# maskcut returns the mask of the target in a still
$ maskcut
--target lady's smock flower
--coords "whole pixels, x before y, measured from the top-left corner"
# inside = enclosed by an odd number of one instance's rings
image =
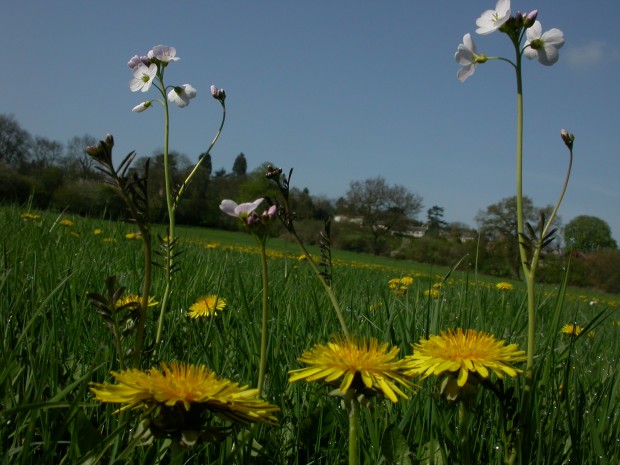
[[[183,84],[185,85],[175,87],[169,91],[168,96],[168,100],[174,103],[180,107],[184,107],[189,104],[189,100],[194,98],[197,93],[196,89],[189,84]]]
[[[166,63],[173,61],[177,61],[181,58],[176,57],[176,49],[173,47],[162,45],[158,45],[148,52],[148,58],[151,60],[156,60],[162,63]]]
[[[487,35],[499,29],[510,17],[511,10],[510,9],[510,0],[498,0],[496,5],[495,10],[487,10],[475,21],[478,28],[475,33],[482,35]]]
[[[466,33],[463,38],[463,43],[459,45],[454,57],[457,62],[462,66],[457,73],[457,78],[462,82],[474,73],[476,65],[479,63],[483,63],[487,61],[487,57],[484,55],[478,55],[477,52],[476,45],[469,33]]]
[[[157,73],[157,65],[153,64],[147,66],[143,64],[138,64],[133,70],[133,78],[130,82],[129,87],[132,92],[136,92],[140,90],[143,92],[145,92],[149,90],[152,84],[153,80]]]
[[[526,30],[526,41],[524,45],[523,53],[527,58],[532,59],[537,58],[540,63],[547,66],[551,66],[557,62],[559,58],[559,54],[558,50],[564,45],[564,35],[561,30],[554,28],[542,33],[542,27],[540,21],[535,21],[533,25]]]

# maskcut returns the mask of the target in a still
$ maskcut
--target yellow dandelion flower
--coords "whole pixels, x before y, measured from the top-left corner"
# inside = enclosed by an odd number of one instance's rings
[[[401,361],[397,360],[399,349],[395,347],[389,350],[387,343],[379,344],[376,339],[371,339],[369,343],[352,341],[336,340],[325,345],[321,344],[315,345],[310,351],[305,351],[298,360],[309,366],[304,368],[289,371],[289,383],[304,379],[309,382],[323,380],[325,383],[339,385],[339,391],[343,396],[349,388],[359,391],[373,391],[384,395],[393,402],[398,402],[397,396],[408,398],[396,384],[409,388],[411,384],[400,372]],[[338,381],[342,376],[342,381]]]
[[[299,261],[302,261],[307,260],[307,256],[304,254],[302,254],[297,257],[298,262]]]
[[[224,299],[215,295],[206,295],[199,298],[194,304],[190,306],[190,310],[187,315],[192,318],[206,317],[212,315],[217,317],[217,312],[222,310],[226,307],[226,303]]]
[[[583,327],[580,326],[574,323],[570,324],[566,324],[561,328],[561,332],[568,335],[572,335],[579,336],[583,331]]]
[[[137,308],[140,304],[141,300],[141,296],[134,294],[130,294],[120,298],[116,303],[116,307],[118,308],[125,305],[130,304],[138,304],[130,308],[132,309]],[[149,296],[148,302],[147,306],[149,307],[156,306],[159,302],[155,301],[154,297]]]
[[[438,299],[440,295],[440,293],[438,289],[434,288],[430,289],[428,289],[424,291],[424,296],[429,297],[433,299]]]
[[[108,238],[105,238],[101,241],[104,243],[114,244],[118,242],[117,241],[115,238],[106,237]]]
[[[518,344],[505,345],[505,341],[499,340],[489,334],[470,329],[465,332],[459,328],[455,330],[441,331],[439,336],[433,335],[428,339],[423,339],[417,344],[413,344],[414,350],[413,355],[406,357],[404,363],[404,373],[412,376],[419,375],[425,378],[431,375],[440,375],[444,373],[457,375],[457,385],[462,388],[467,382],[470,374],[476,374],[484,378],[488,378],[490,370],[502,380],[504,374],[514,377],[522,371],[513,367],[509,363],[526,360],[525,352],[518,349]]]
[[[133,240],[140,240],[141,238],[141,233],[139,232],[130,232],[132,233],[127,233],[125,236],[126,239]]]
[[[216,249],[219,245],[219,244],[215,242],[211,242],[206,244],[206,248],[209,250]]]
[[[117,384],[105,383],[91,383],[90,390],[95,394],[95,399],[103,403],[115,403],[128,404],[120,410],[141,406],[145,407],[156,406],[172,408],[181,405],[187,412],[191,409],[208,410],[225,419],[242,423],[278,423],[275,414],[280,409],[258,398],[258,390],[249,388],[219,377],[204,365],[193,365],[181,362],[172,362],[168,364],[161,362],[161,369],[153,368],[145,371],[134,369],[111,373]]]
[[[405,286],[409,286],[412,285],[414,280],[413,277],[409,276],[405,276],[401,278],[400,279],[400,284]]]
[[[74,226],[74,222],[70,220],[66,219],[64,219],[60,221],[59,224],[66,227],[72,227]]]
[[[438,290],[442,288],[443,284],[441,282],[437,282],[432,285],[432,288]]]
[[[496,284],[495,288],[501,291],[508,291],[513,290],[513,286],[511,283],[505,282],[500,282]]]
[[[103,230],[101,229],[94,229],[93,231],[93,235],[101,235],[103,232]]]
[[[39,220],[42,217],[39,215],[28,213],[24,213],[20,215],[21,218],[26,220],[35,221]]]

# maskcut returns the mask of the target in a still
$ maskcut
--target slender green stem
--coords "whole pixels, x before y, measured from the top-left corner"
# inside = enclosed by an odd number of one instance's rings
[[[178,440],[173,439],[170,446],[171,450],[171,456],[170,465],[182,465],[183,463],[184,449]]]
[[[348,446],[348,465],[357,465],[358,461],[358,438],[359,408],[359,403],[357,399],[355,390],[351,389],[345,394],[345,402],[348,408],[349,423]]]
[[[164,130],[164,146],[163,150],[164,162],[164,177],[166,198],[169,224],[167,237],[163,238],[166,242],[165,273],[165,287],[162,299],[155,341],[155,346],[154,353],[157,353],[162,335],[164,318],[170,295],[172,286],[172,269],[173,265],[172,246],[175,236],[175,220],[174,199],[172,195],[171,176],[169,158],[169,108],[168,101],[165,94],[165,87],[163,81],[163,73],[158,73],[158,78],[161,84],[161,91],[163,95],[163,102],[165,119]]]
[[[269,309],[269,293],[268,272],[266,250],[266,239],[256,237],[260,245],[260,249],[262,273],[262,308],[261,331],[261,341],[260,352],[259,371],[257,388],[258,390],[258,397],[261,397],[262,395],[267,364],[268,327]]]
[[[459,401],[459,438],[461,454],[461,465],[471,465],[471,457],[469,443],[469,437],[467,423],[467,409],[464,401]]]
[[[517,126],[516,149],[516,193],[517,215],[517,237],[519,249],[519,254],[526,283],[528,296],[528,329],[526,374],[525,372],[526,383],[525,388],[526,394],[532,391],[533,381],[533,364],[535,345],[535,330],[536,326],[535,315],[535,299],[534,274],[528,263],[527,251],[523,241],[524,235],[523,190],[523,96],[522,73],[522,57],[519,47],[519,42],[515,41],[516,59],[516,63],[515,67],[517,87]]]
[[[350,334],[347,327],[345,319],[335,294],[331,286],[327,282],[306,248],[301,240],[298,236],[295,231],[292,231],[292,235],[306,258],[306,260],[311,267],[324,288],[330,300],[335,311],[345,338],[350,339]]]
[[[219,128],[216,134],[207,150],[202,157],[198,161],[190,173],[184,181],[180,187],[176,196],[174,204],[175,204],[175,209],[181,199],[195,174],[198,170],[203,161],[213,148],[222,132],[226,117],[226,110],[225,103],[221,100],[222,110],[223,108],[222,119]]]

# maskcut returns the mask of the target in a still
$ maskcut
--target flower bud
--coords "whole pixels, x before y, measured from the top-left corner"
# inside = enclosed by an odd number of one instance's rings
[[[224,89],[218,89],[215,85],[211,85],[210,90],[213,97],[214,98],[219,101],[224,102],[226,95]]]
[[[533,11],[526,15],[523,21],[523,24],[525,28],[530,28],[535,22],[537,18],[538,12],[538,10],[533,10]]]
[[[568,132],[564,129],[562,129],[561,132],[561,137],[565,144],[569,149],[570,150],[572,150],[573,146],[574,139],[574,135]]]
[[[112,135],[111,134],[107,134],[106,137],[105,142],[109,148],[112,148],[114,145],[114,139]]]

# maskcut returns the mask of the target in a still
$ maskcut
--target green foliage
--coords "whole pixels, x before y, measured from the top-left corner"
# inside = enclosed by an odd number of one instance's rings
[[[611,235],[611,230],[608,224],[603,220],[594,216],[580,215],[565,225],[564,230],[564,240],[567,246],[576,251],[589,252],[607,248],[616,249],[618,245]]]
[[[118,276],[111,293],[125,286],[127,293],[140,293],[143,269],[141,242],[124,238],[127,232],[135,232],[132,225],[73,217],[74,226],[63,226],[57,214],[40,211],[41,220],[20,219],[21,209],[6,207],[0,209],[0,226],[4,232],[0,273],[0,419],[0,456],[3,463],[156,463],[171,452],[166,442],[132,448],[130,432],[140,430],[139,412],[113,413],[117,406],[96,405],[88,391],[88,383],[108,381],[119,365],[113,334],[88,299],[89,291],[100,295],[109,315],[107,277]],[[614,366],[620,349],[617,321],[620,302],[605,295],[544,286],[537,303],[540,356],[535,364],[538,375],[530,424],[538,427],[527,430],[528,462],[549,464],[576,463],[618,463],[620,455],[617,433],[620,427],[620,383]],[[187,450],[184,463],[338,464],[346,461],[347,417],[338,400],[327,395],[331,388],[315,383],[288,383],[287,370],[299,367],[298,356],[317,343],[324,343],[339,332],[339,324],[318,282],[290,244],[272,240],[269,249],[271,322],[265,397],[282,408],[279,426],[238,430],[221,442],[198,445]],[[415,268],[407,262],[334,252],[333,282],[351,331],[359,337],[375,337],[401,348],[401,355],[411,354],[411,343],[437,330],[459,326],[483,330],[524,346],[524,290],[516,283],[514,291],[497,291],[493,281],[469,272],[455,271],[444,284],[440,300],[429,298],[423,293],[446,275],[448,270]],[[260,259],[251,236],[193,228],[180,230],[178,286],[172,295],[160,355],[162,359],[204,363],[221,375],[244,384],[254,385],[258,360],[261,283],[256,271]],[[360,463],[459,463],[457,408],[436,396],[435,379],[429,378],[396,405],[374,397],[371,408],[360,411]],[[492,394],[480,391],[469,419],[472,463],[502,463],[504,453],[505,417]],[[218,318],[191,320],[185,314],[196,298],[210,292],[226,298],[228,306]],[[406,295],[392,295],[387,280],[406,275],[415,277]],[[576,338],[560,333],[561,325],[575,321],[586,329]],[[146,331],[152,338],[157,322],[157,307],[149,308]],[[157,301],[163,290],[162,272],[156,269],[152,292]],[[504,389],[513,388],[518,399],[521,394],[522,381],[507,379]],[[117,326],[128,323],[120,313]],[[149,359],[144,366],[153,366],[158,361]]]

